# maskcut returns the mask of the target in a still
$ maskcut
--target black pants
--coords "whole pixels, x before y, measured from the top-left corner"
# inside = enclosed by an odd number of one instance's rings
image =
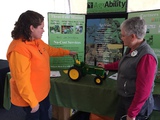
[[[127,97],[129,98],[124,97],[120,97],[120,100],[119,101],[117,110],[114,120],[126,120],[127,111],[130,106],[133,99],[133,97]],[[154,102],[153,96],[151,94],[149,98],[147,101],[146,101],[139,113],[136,118],[136,120],[147,120],[147,119],[153,110]]]
[[[49,97],[48,95],[44,100],[39,103],[40,104],[39,109],[39,110],[34,113],[31,113],[31,107],[23,107],[23,108],[26,113],[26,119],[24,120],[50,120],[49,117],[49,112],[48,111],[50,106]]]

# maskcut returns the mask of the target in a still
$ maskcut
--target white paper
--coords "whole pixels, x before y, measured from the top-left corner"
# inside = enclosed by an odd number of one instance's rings
[[[106,71],[106,75],[108,76],[109,72],[110,71]],[[93,76],[98,76],[95,74],[90,74]]]
[[[112,75],[108,78],[115,80],[117,80],[118,73],[116,73]]]
[[[60,77],[61,75],[59,71],[50,71],[50,77]]]

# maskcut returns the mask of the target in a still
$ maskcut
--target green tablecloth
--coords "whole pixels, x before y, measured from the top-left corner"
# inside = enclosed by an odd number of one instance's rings
[[[82,111],[89,112],[101,115],[106,115],[112,117],[114,116],[116,109],[118,98],[117,92],[116,89],[116,81],[108,78],[104,80],[102,85],[96,85],[94,82],[94,76],[90,75],[87,75],[78,81],[75,82],[70,80],[66,73],[63,72],[63,70],[60,70],[61,77],[55,78],[51,78],[51,82],[50,99],[51,104],[59,106],[71,108]],[[10,103],[9,81],[10,75],[8,74],[6,78],[5,84],[4,103],[4,108],[9,109],[11,104]],[[159,94],[160,92],[160,83],[156,83],[155,85],[154,94]],[[154,119],[149,119],[152,120],[156,120]]]
[[[116,89],[116,81],[114,80],[108,79],[104,80],[102,85],[96,85],[94,82],[94,76],[90,75],[87,75],[79,80],[80,81],[71,81],[66,74],[62,71],[61,70],[61,74],[62,76],[58,78],[51,78],[51,85],[52,85],[50,93],[51,104],[57,105],[60,106],[72,108],[83,111],[94,113],[102,115],[113,116],[116,109],[116,108],[118,97]]]
[[[3,107],[8,110],[9,110],[11,106],[10,97],[10,88],[9,84],[10,76],[10,72],[8,72],[6,76],[4,88],[4,92],[3,103]]]
[[[3,108],[3,100],[4,96],[3,98],[4,94],[4,87],[5,81],[5,77],[7,73],[7,72],[11,71],[9,69],[8,61],[6,60],[0,59],[0,108]]]

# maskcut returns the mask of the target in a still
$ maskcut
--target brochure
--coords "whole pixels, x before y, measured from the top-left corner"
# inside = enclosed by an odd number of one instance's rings
[[[109,78],[114,79],[112,80],[117,80],[118,73],[114,73],[116,74],[111,75]]]
[[[60,77],[61,75],[59,71],[50,71],[50,77]]]

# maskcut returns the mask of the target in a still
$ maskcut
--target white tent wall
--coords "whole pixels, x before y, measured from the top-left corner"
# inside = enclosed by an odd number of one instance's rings
[[[160,9],[160,0],[128,0],[128,5],[127,12],[144,11],[151,10]]]
[[[11,36],[11,31],[13,30],[14,24],[18,18],[21,13],[26,11],[27,10],[33,10],[41,13],[45,18],[45,25],[44,29],[45,31],[42,38],[47,44],[48,42],[48,18],[47,14],[48,12],[63,13],[69,13],[86,14],[87,8],[87,0],[45,0],[47,1],[39,0],[4,0],[0,5],[0,30],[0,59],[6,59],[6,54],[8,46],[12,39]],[[147,10],[160,9],[159,4],[160,4],[160,0],[128,0],[128,12],[139,11]]]
[[[67,0],[70,1],[71,11],[71,13],[81,13],[79,14],[83,13],[81,14],[86,14],[87,10],[87,0]]]
[[[42,38],[47,44],[48,42],[48,18],[47,14],[48,12],[65,13],[75,13],[86,14],[86,12],[87,0],[83,0],[83,2],[80,0],[4,0],[4,1],[0,3],[0,43],[0,59],[6,59],[6,54],[8,46],[12,39],[11,36],[11,32],[13,29],[14,25],[18,18],[21,13],[26,11],[27,10],[33,10],[38,12],[42,14],[45,18],[44,22],[45,24],[43,36]],[[70,8],[72,8],[73,9],[69,9],[69,5],[70,3]],[[72,11],[69,11],[70,10]]]

